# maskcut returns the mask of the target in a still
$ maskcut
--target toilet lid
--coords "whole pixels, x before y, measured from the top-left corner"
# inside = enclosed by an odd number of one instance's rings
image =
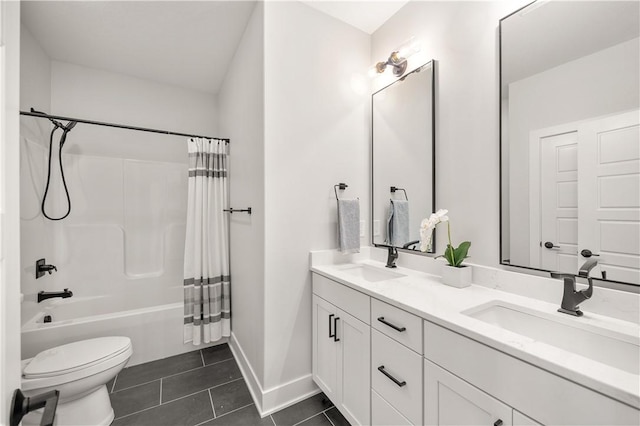
[[[41,352],[32,359],[23,370],[23,376],[26,378],[32,378],[49,377],[68,373],[82,369],[98,363],[117,355],[127,350],[131,345],[129,337],[115,336],[90,339],[76,342],[52,348]]]

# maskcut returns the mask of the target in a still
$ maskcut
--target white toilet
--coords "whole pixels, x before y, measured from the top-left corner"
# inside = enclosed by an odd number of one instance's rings
[[[132,346],[129,337],[114,336],[90,339],[59,346],[43,351],[33,358],[22,361],[22,390],[27,397],[57,389],[60,393],[55,419],[55,424],[59,426],[74,425],[109,425],[115,417],[110,401],[106,384],[120,372],[132,354]],[[43,410],[39,410],[24,417],[22,425],[39,425]]]

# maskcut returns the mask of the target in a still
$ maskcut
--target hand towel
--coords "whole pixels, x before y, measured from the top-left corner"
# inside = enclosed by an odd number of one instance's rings
[[[395,247],[402,247],[405,243],[409,242],[409,205],[407,200],[390,200],[388,227],[387,243]]]
[[[339,242],[340,251],[344,253],[358,253],[360,248],[360,218],[359,199],[340,199],[338,202],[338,220]]]

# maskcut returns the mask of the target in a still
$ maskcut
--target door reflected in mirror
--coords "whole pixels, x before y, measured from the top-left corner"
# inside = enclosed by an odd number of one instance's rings
[[[640,285],[640,1],[549,1],[533,3],[500,21],[501,85],[501,194],[502,206],[501,264],[577,274],[580,266],[590,258],[597,259],[599,265],[590,272],[592,277]]]
[[[374,245],[392,246],[409,250],[419,253],[419,230],[422,219],[429,216],[434,210],[435,195],[434,176],[434,61],[432,60],[372,95],[372,241]]]

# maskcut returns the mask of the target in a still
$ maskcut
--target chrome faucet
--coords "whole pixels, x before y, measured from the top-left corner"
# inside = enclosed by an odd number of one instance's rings
[[[395,261],[396,261],[398,257],[398,253],[397,248],[392,246],[388,246],[388,253],[387,262],[385,266],[388,268],[396,268]]]
[[[563,298],[558,312],[564,313],[575,316],[582,316],[583,312],[579,308],[579,304],[585,300],[591,298],[593,291],[593,283],[589,273],[596,265],[597,261],[593,259],[589,259],[579,270],[578,275],[580,277],[586,278],[588,282],[588,288],[584,290],[576,291],[576,277],[572,274],[551,272],[551,277],[554,278],[563,279],[564,285]]]

